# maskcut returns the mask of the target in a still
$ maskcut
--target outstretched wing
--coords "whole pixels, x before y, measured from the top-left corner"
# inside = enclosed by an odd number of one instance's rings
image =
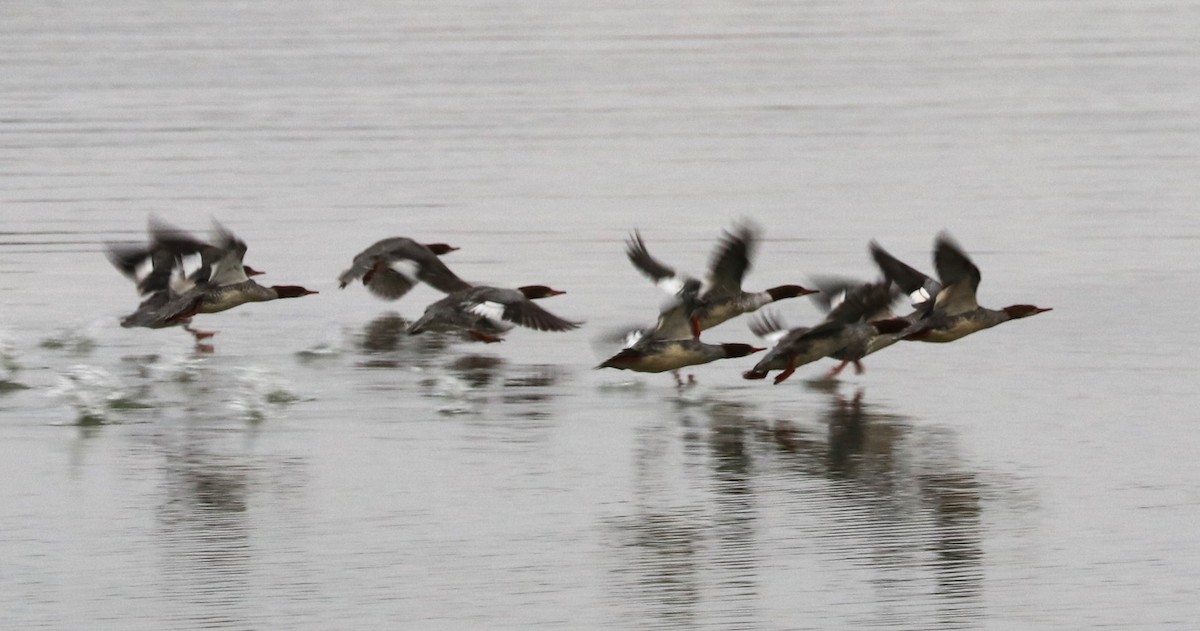
[[[650,255],[639,233],[636,230],[627,242],[626,252],[629,259],[636,269],[646,276],[667,293],[674,295],[680,291],[687,279],[679,276],[675,270]]]
[[[941,232],[935,242],[934,257],[935,267],[943,287],[936,299],[936,305],[950,316],[978,309],[976,294],[981,277],[980,271],[952,238],[947,233]]]
[[[897,259],[881,247],[875,240],[870,243],[870,250],[873,258],[886,278],[892,281],[903,292],[908,295],[914,308],[926,310],[932,308],[934,300],[942,289],[942,285],[932,278]]]
[[[708,280],[709,288],[707,293],[709,297],[735,296],[742,291],[743,278],[752,266],[752,260],[758,239],[758,231],[751,223],[745,222],[735,227],[733,231],[724,233],[711,259]]]

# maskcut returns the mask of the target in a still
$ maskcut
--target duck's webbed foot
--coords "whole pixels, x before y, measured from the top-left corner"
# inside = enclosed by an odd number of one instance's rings
[[[502,338],[477,330],[472,329],[468,333],[469,336],[474,339],[486,343],[494,343],[503,342]]]

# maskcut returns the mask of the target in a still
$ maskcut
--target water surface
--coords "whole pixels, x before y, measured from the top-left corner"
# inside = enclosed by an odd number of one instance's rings
[[[0,626],[7,628],[523,628],[800,629],[861,628],[1191,628],[1200,615],[1195,406],[1194,329],[1200,122],[1196,8],[1173,2],[836,3],[608,2],[573,7],[540,3],[164,3],[127,1],[10,4],[0,12],[0,291],[0,507]],[[661,296],[625,262],[622,239],[636,227],[661,259],[699,275],[720,232],[745,216],[766,230],[748,288],[804,281],[812,274],[875,275],[865,248],[871,238],[926,271],[933,235],[948,228],[983,269],[983,304],[1037,303],[1055,310],[944,346],[904,344],[869,358],[866,374],[820,383],[828,362],[804,368],[783,386],[741,380],[748,358],[695,368],[696,386],[678,391],[669,377],[594,370],[593,336],[611,326],[652,318]],[[102,257],[105,242],[140,240],[149,212],[201,232],[215,216],[251,244],[247,259],[272,283],[307,285],[321,294],[198,318],[198,327],[216,329],[215,353],[196,354],[182,331],[123,330],[116,323],[136,305],[133,289]],[[392,234],[460,246],[445,259],[465,278],[505,285],[543,283],[569,292],[545,306],[588,325],[566,335],[516,331],[503,344],[483,345],[399,333],[437,294],[426,287],[391,305],[335,281],[357,251]],[[779,306],[789,322],[813,322],[820,312],[799,299]],[[752,341],[741,320],[704,334],[712,341]]]

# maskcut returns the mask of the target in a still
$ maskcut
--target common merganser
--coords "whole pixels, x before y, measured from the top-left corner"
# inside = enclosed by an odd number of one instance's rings
[[[624,349],[595,368],[612,368],[650,373],[673,371],[689,366],[704,364],[720,359],[741,357],[765,350],[751,345],[738,343],[708,344],[693,338],[667,339],[648,337]]]
[[[378,241],[354,257],[352,266],[339,275],[340,288],[344,288],[355,280],[360,279],[366,288],[381,299],[396,300],[408,293],[418,282],[423,282],[445,293],[451,293],[469,288],[470,284],[456,276],[438,257],[458,249],[444,243],[422,244],[406,237],[393,237]]]
[[[181,326],[199,340],[212,336],[214,332],[198,331],[190,327],[191,317],[200,313],[218,313],[246,303],[296,297],[318,293],[298,286],[288,285],[262,286],[248,277],[262,273],[243,265],[242,259],[247,249],[246,244],[214,220],[214,231],[218,245],[207,244],[151,215],[149,226],[151,241],[149,246],[108,245],[108,258],[120,271],[134,280],[143,299],[137,310],[122,319],[121,325],[127,328],[136,327],[159,328]],[[190,273],[185,270],[185,260],[194,255],[199,256],[199,267]]]
[[[765,350],[746,344],[707,344],[699,341],[694,318],[690,316],[698,298],[700,283],[694,279],[687,279],[676,297],[662,311],[654,328],[636,329],[628,332],[625,337],[625,347],[596,367],[655,373],[670,371],[674,374],[677,384],[684,385],[678,372],[681,368],[708,363],[720,359],[741,357]]]
[[[499,335],[518,325],[541,331],[561,332],[578,328],[581,323],[563,319],[534,304],[531,300],[560,295],[566,293],[541,285],[523,286],[515,289],[501,288],[480,285],[467,287],[452,293],[427,307],[422,317],[408,328],[408,334],[418,334],[427,330],[463,330],[476,339],[486,342],[500,342]]]
[[[696,338],[700,331],[714,327],[741,314],[752,312],[770,303],[816,292],[799,285],[783,285],[757,292],[747,292],[742,289],[743,277],[752,266],[751,259],[759,239],[758,230],[747,222],[736,226],[733,232],[726,231],[711,257],[707,283],[688,315],[692,320]],[[646,248],[639,232],[635,231],[627,243],[627,257],[636,268],[668,293],[675,295],[692,278],[679,275],[675,270],[652,257]]]
[[[885,280],[881,283],[865,283],[848,279],[818,278],[813,281],[820,291],[811,297],[827,314],[838,306],[848,297],[865,292],[889,292],[893,299],[884,303],[881,296],[870,302],[879,306],[877,310],[865,313],[858,321],[848,326],[846,330],[848,342],[844,348],[828,356],[841,362],[825,374],[825,379],[833,379],[849,365],[854,364],[856,375],[866,371],[861,362],[864,357],[889,346],[898,341],[907,325],[902,323],[876,324],[876,321],[889,321],[896,317],[889,307],[897,295],[891,283]],[[769,338],[788,328],[774,314],[764,314],[750,322],[751,331],[760,337]]]
[[[797,327],[784,332],[774,347],[750,370],[743,374],[744,379],[764,379],[772,369],[782,371],[773,381],[777,385],[790,377],[799,366],[842,352],[851,361],[861,358],[860,351],[864,354],[871,338],[879,333],[897,329],[901,326],[888,321],[882,325],[865,321],[866,317],[887,307],[895,297],[889,281],[863,285],[847,293],[844,300],[829,312],[825,319],[814,327]],[[781,328],[769,321],[762,325],[761,320],[752,330],[764,331]]]
[[[945,231],[936,237],[934,251],[934,262],[940,283],[896,259],[876,243],[872,242],[872,254],[884,274],[912,296],[917,310],[907,318],[912,324],[904,334],[904,339],[936,343],[950,342],[1010,320],[1023,318],[1053,310],[1026,304],[1016,304],[997,310],[978,306],[976,296],[981,277],[980,270]]]

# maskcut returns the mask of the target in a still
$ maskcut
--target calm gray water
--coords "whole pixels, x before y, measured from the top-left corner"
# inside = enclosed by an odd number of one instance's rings
[[[1200,237],[1200,12],[1194,3],[1054,0],[867,2],[179,2],[4,2],[0,16],[0,629],[500,628],[531,629],[1194,628],[1200,616],[1200,485],[1195,313]],[[661,297],[623,258],[623,238],[638,227],[656,256],[699,274],[720,231],[746,216],[767,230],[748,287],[805,281],[811,274],[874,275],[865,247],[871,238],[925,270],[936,231],[950,229],[983,269],[983,304],[1035,303],[1055,310],[944,346],[903,344],[868,359],[866,374],[820,383],[829,362],[807,367],[783,386],[741,380],[749,358],[696,368],[697,386],[679,392],[669,376],[596,371],[592,338],[607,327],[652,318]],[[105,241],[140,240],[150,212],[202,233],[215,216],[251,244],[247,260],[273,283],[307,285],[321,294],[197,318],[197,326],[219,330],[213,354],[196,354],[182,331],[123,330],[116,323],[137,304],[132,287],[101,256]],[[464,278],[510,285],[544,283],[569,292],[545,306],[589,325],[566,335],[516,331],[503,344],[481,345],[398,334],[438,294],[424,287],[392,305],[334,280],[360,248],[393,234],[460,246],[447,260]],[[704,334],[711,341],[752,341],[741,320]],[[780,306],[789,322],[812,322],[820,312],[799,299]]]

